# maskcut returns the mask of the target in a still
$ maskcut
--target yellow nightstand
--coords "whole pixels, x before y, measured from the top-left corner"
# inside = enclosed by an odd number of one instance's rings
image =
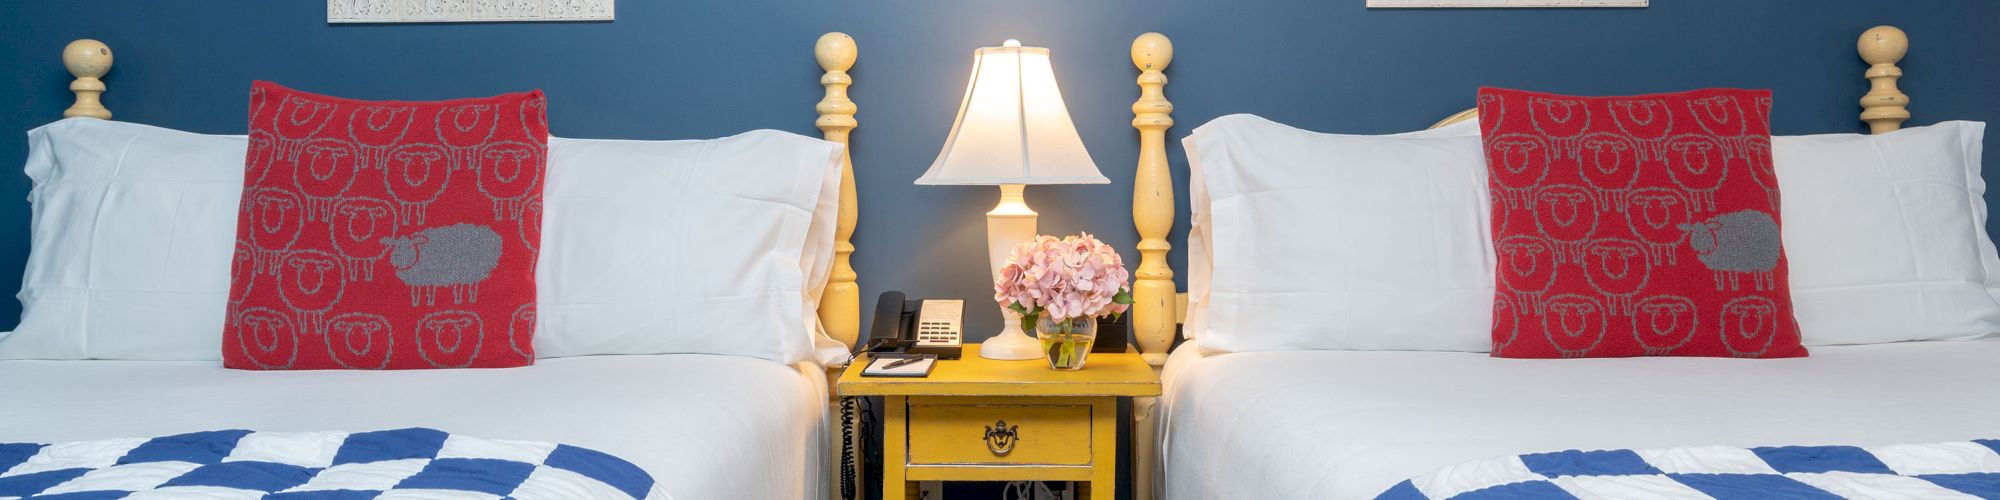
[[[1114,443],[1120,421],[1116,414],[1116,398],[1160,395],[1159,379],[1150,367],[1135,353],[1092,353],[1084,370],[1069,372],[1050,370],[1046,360],[1002,361],[979,358],[977,344],[967,344],[960,360],[941,361],[928,378],[860,377],[867,360],[858,358],[840,377],[836,387],[841,396],[883,396],[885,401],[882,492],[884,499],[916,498],[912,481],[996,481],[1039,480],[1080,482],[1093,500],[1111,500],[1115,492],[1116,466],[1121,454]]]

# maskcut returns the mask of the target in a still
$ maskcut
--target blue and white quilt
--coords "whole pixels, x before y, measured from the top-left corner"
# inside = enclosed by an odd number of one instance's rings
[[[1568,451],[1489,459],[1451,466],[1398,484],[1379,495],[1377,499],[1456,499],[1460,500],[1601,498],[1832,499],[1891,498],[1938,499],[2000,499],[2000,440],[1977,440],[1967,442],[1859,447],[1849,446],[1803,446],[1748,448],[1712,446],[1650,450]]]
[[[421,428],[368,432],[256,432],[241,430],[208,431],[155,438],[116,439],[55,444],[0,443],[0,500],[35,498],[80,500],[173,498],[196,499],[338,500],[376,498],[469,499],[614,499],[655,500],[667,498],[648,473],[623,459],[588,449],[542,442],[481,439]]]

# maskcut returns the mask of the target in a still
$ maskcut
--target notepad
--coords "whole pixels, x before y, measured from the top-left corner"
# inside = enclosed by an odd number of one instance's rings
[[[920,357],[916,361],[891,368],[887,366],[908,358],[903,356],[872,359],[868,366],[864,370],[861,376],[878,377],[910,377],[917,378],[926,377],[935,366],[937,359],[930,355],[912,355]]]

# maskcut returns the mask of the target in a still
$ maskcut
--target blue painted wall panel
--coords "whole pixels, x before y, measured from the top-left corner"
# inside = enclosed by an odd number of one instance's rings
[[[982,216],[998,195],[992,188],[913,186],[941,146],[966,83],[972,48],[1010,38],[1051,48],[1072,116],[1111,185],[1033,188],[1028,195],[1048,233],[1090,231],[1128,250],[1137,239],[1129,221],[1130,182],[1137,149],[1128,109],[1137,92],[1127,52],[1131,38],[1147,30],[1168,33],[1178,45],[1167,95],[1177,104],[1175,141],[1209,118],[1242,111],[1325,132],[1375,133],[1411,130],[1469,106],[1477,85],[1493,85],[1587,94],[1656,92],[1706,86],[1762,87],[1776,91],[1774,127],[1781,134],[1860,131],[1856,101],[1866,88],[1853,40],[1874,24],[1899,24],[1916,39],[1903,87],[1914,97],[1915,123],[2000,118],[2000,2],[1961,0],[1662,0],[1645,9],[1367,10],[1363,0],[1102,0],[928,1],[624,0],[612,23],[327,25],[323,4],[315,1],[219,0],[200,2],[65,0],[0,2],[0,163],[19,165],[27,153],[23,131],[56,118],[70,100],[58,52],[71,39],[93,37],[110,43],[118,57],[105,100],[118,119],[208,133],[242,133],[250,80],[267,79],[310,91],[362,98],[435,99],[539,88],[549,93],[551,128],[557,135],[596,138],[701,138],[767,127],[814,135],[812,104],[821,96],[810,46],[821,32],[853,33],[862,48],[853,95],[861,110],[855,150],[862,210],[856,257],[866,306],[884,289],[973,300],[968,335],[976,341],[997,327],[997,315],[978,314],[988,296]],[[10,166],[0,176],[0,296],[16,291],[28,247],[28,179]],[[18,303],[0,299],[0,329],[17,323]],[[1185,164],[1176,141],[1172,160],[1184,195]],[[1182,242],[1186,221],[1184,203],[1173,240]],[[1175,249],[1173,264],[1183,270],[1185,254]]]

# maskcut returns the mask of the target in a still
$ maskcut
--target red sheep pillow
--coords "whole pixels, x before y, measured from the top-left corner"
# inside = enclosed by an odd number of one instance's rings
[[[1628,97],[1577,97],[1483,87],[1478,100],[1491,191],[1493,241],[1499,267],[1492,336],[1494,357],[1520,358],[1671,356],[1774,358],[1806,356],[1792,310],[1780,226],[1778,185],[1773,172],[1768,118],[1772,100],[1769,91],[1718,89]]]
[[[249,146],[223,346],[225,367],[262,370],[508,367],[532,365],[535,316],[535,265],[540,226],[524,209],[540,199],[547,155],[546,101],[539,91],[484,98],[434,102],[369,102],[316,95],[258,81],[251,91]]]

